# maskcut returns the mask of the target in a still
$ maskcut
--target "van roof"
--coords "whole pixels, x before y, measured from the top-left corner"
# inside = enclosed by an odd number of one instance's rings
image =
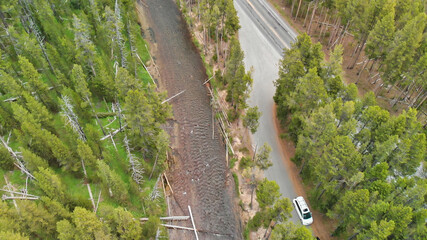
[[[301,196],[297,197],[296,199],[303,212],[307,212],[309,211],[308,206],[305,201],[303,197]]]

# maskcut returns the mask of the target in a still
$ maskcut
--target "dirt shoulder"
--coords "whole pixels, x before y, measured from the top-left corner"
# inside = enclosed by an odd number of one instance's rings
[[[242,230],[236,210],[238,205],[234,200],[234,181],[226,162],[225,145],[220,134],[217,121],[212,125],[213,112],[211,107],[207,89],[203,84],[207,77],[203,63],[198,51],[191,40],[191,36],[175,3],[171,0],[147,0],[141,4],[148,26],[144,32],[151,44],[155,43],[154,59],[159,69],[161,77],[159,82],[162,88],[168,91],[168,95],[172,96],[185,90],[182,95],[170,101],[173,107],[174,119],[167,127],[171,136],[172,157],[167,174],[172,187],[168,201],[171,215],[189,215],[188,206],[191,206],[196,226],[199,232],[200,239],[240,239]],[[170,239],[195,239],[194,232],[183,230],[170,230]],[[191,223],[175,223],[181,226],[191,227]]]

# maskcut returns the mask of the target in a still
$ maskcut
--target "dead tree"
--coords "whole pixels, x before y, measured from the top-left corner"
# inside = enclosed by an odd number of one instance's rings
[[[116,0],[115,3],[115,12],[114,10],[115,18],[115,24],[114,22],[115,28],[115,40],[119,48],[121,60],[121,67],[126,68],[126,62],[125,47],[125,43],[121,32],[123,27],[122,18],[121,20],[120,6],[118,2],[118,0]]]
[[[149,196],[150,200],[152,201],[156,200],[161,196],[158,186],[160,182],[160,175],[159,175],[152,191]]]
[[[131,153],[131,148],[130,150],[129,142],[127,138],[127,136],[126,135],[123,141],[125,145],[127,151],[127,155],[129,160],[130,167],[132,180],[133,179],[137,184],[141,184],[143,179],[144,170],[139,160],[135,155]]]
[[[23,20],[26,21],[29,32],[33,33],[37,41],[45,59],[47,62],[51,71],[55,76],[55,72],[50,60],[47,54],[44,44],[44,37],[40,31],[33,18],[33,15],[29,6],[29,4],[27,0],[19,0],[21,7],[22,5],[23,16]]]
[[[315,3],[314,8],[313,6],[312,14],[307,30],[307,34],[310,35],[310,32],[312,24],[313,19],[315,14],[318,7],[318,0],[316,0]]]
[[[82,127],[78,121],[78,116],[74,113],[73,106],[70,102],[70,100],[68,96],[64,95],[62,97],[63,104],[61,104],[62,114],[65,118],[66,118],[67,122],[78,135],[80,140],[84,141],[88,141]]]
[[[296,21],[297,17],[298,17],[298,13],[299,13],[302,1],[303,0],[300,0],[298,5],[297,12],[296,12],[294,20]]]
[[[3,137],[1,136],[0,135],[0,140],[5,148],[6,148],[11,155],[15,160],[14,165],[22,171],[20,172],[22,172],[32,179],[36,179],[35,178],[25,166],[23,162],[22,161],[22,156],[20,152],[16,152],[8,145],[8,141],[5,141]]]
[[[137,77],[137,59],[136,55],[137,51],[136,44],[135,36],[132,34],[131,29],[131,22],[130,20],[128,21],[127,30],[128,36],[130,48],[130,52],[131,56],[133,59],[134,71],[134,75],[136,79]]]
[[[153,173],[154,173],[157,163],[158,159],[158,155],[159,155],[157,152],[156,158],[154,163],[153,168],[149,177],[149,179],[150,181]]]

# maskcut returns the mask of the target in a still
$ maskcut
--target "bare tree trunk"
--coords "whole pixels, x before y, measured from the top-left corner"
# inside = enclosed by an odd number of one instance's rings
[[[403,89],[400,94],[393,100],[392,99],[393,104],[392,102],[392,107],[394,107],[405,92],[409,90],[409,88],[411,85],[407,86],[404,91]]]
[[[358,43],[354,49],[354,50],[350,56],[352,58],[358,50],[360,47],[360,43]]]
[[[252,185],[251,194],[251,200],[250,204],[251,210],[253,207],[253,197],[255,189],[254,185],[253,187]]]
[[[320,14],[317,19],[318,23],[317,21],[318,25],[317,29],[318,28],[322,27],[321,26],[320,21],[321,23],[322,16],[325,9],[325,8],[323,5],[320,13]]]
[[[322,21],[322,15],[325,9],[326,9],[324,17],[323,23],[326,24],[326,18],[328,14],[327,13],[327,9],[324,7],[322,7],[322,10],[320,15],[318,19],[318,27],[320,30],[323,26]]]
[[[219,53],[219,46],[218,31],[218,27],[220,26],[217,26],[216,29],[216,48],[217,58],[217,62],[219,62],[219,56],[220,58]]]
[[[293,18],[293,12],[295,4],[295,1],[297,0],[292,0],[291,13],[291,18]]]
[[[326,26],[322,26],[321,29],[320,37],[323,39],[329,27],[329,25],[328,27],[330,17],[328,13],[327,13],[325,17],[325,21],[324,19],[325,24],[324,25]]]
[[[338,34],[338,38],[333,42],[333,44],[329,47],[332,48],[338,43],[340,43],[343,38],[343,36],[344,36],[347,29],[350,23],[351,22],[347,22],[346,26],[345,26],[341,32],[341,33]]]
[[[306,22],[310,11],[311,1],[308,5],[306,15],[304,21],[303,27],[307,26],[306,25]]]
[[[408,108],[412,107],[418,99],[423,93],[425,91],[419,90],[419,93],[408,106]]]
[[[367,40],[367,37],[364,37],[362,43],[358,52],[354,60],[352,65],[349,67],[347,68],[352,69],[353,69],[360,55],[364,48],[364,46]]]
[[[158,157],[158,153],[157,153],[155,161],[153,168],[149,177],[149,180],[151,180],[152,175],[155,170],[156,165],[157,163]]]
[[[371,60],[372,59],[368,59],[364,60],[364,63],[360,69],[357,74],[359,76],[358,79],[359,79],[362,72],[364,70]]]
[[[315,4],[312,11],[312,14],[309,24],[307,31],[307,35],[308,33],[310,36],[310,32],[312,23],[315,13],[317,9],[318,4],[318,0],[316,0]]]
[[[346,35],[347,30],[350,26],[351,22],[349,21],[346,25],[341,35],[340,36],[339,40],[337,41],[339,45],[340,44],[343,42]]]
[[[388,94],[395,86],[396,86],[402,81],[406,78],[403,78],[401,79],[400,80],[395,82],[387,91]]]
[[[403,98],[405,102],[409,94],[409,98],[412,94],[412,92],[411,92],[413,88],[417,85],[418,82],[416,81],[414,81],[410,86],[404,97]]]
[[[334,26],[331,32],[328,42],[328,49],[330,45],[331,45],[335,34],[338,29],[339,18],[338,15],[335,21]]]
[[[421,105],[422,107],[423,102],[424,103],[427,98],[427,94],[425,94],[423,98],[420,103],[419,103],[415,109],[418,109]]]
[[[336,42],[338,37],[339,37],[341,32],[340,29],[341,31],[341,27],[340,18],[339,21],[336,23],[335,30],[331,36],[332,37],[330,42],[329,44],[329,48],[333,47],[334,46]]]
[[[296,22],[297,16],[298,18],[298,13],[299,13],[302,1],[303,0],[300,0],[299,3],[296,14],[294,19]]]
[[[377,60],[375,60],[377,59],[373,60],[372,64],[369,70],[369,74],[371,74],[373,67],[375,64]]]

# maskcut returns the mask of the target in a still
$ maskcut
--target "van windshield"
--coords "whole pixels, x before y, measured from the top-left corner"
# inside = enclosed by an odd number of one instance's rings
[[[308,213],[304,213],[303,216],[304,219],[310,219],[311,218],[311,214],[309,211]]]

